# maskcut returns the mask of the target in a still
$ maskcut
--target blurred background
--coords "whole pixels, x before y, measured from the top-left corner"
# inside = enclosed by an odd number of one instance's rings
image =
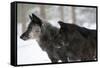
[[[38,44],[35,40],[31,40],[33,39],[27,41],[23,41],[23,40],[19,38],[22,33],[26,31],[24,30],[26,30],[28,25],[30,22],[29,15],[31,15],[33,13],[43,20],[47,21],[53,25],[54,26],[60,28],[59,24],[56,22],[60,20],[66,23],[68,23],[77,24],[77,25],[91,29],[96,29],[96,8],[90,7],[79,7],[69,6],[65,6],[49,5],[45,5],[29,4],[23,4],[19,3],[17,6],[17,36],[18,34],[17,38],[18,48],[17,47],[18,51],[18,64],[30,64],[34,63],[32,64],[37,63],[50,63],[50,61],[46,53],[42,51]]]

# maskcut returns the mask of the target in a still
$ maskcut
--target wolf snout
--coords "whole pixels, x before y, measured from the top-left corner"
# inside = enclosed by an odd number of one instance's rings
[[[28,38],[28,37],[21,35],[20,38],[24,40],[27,40]]]

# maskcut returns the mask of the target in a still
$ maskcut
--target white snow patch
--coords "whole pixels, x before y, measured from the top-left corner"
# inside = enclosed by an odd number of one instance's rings
[[[49,20],[50,24],[55,27],[60,28],[60,25],[57,23],[59,19],[54,19],[56,20]]]
[[[82,25],[82,26],[87,28],[90,29],[96,29],[96,24],[90,24],[87,22]]]
[[[47,52],[42,51],[37,42],[35,39],[31,40],[33,39],[26,41],[25,41],[19,38],[19,36],[16,37],[18,37],[17,40],[18,41],[17,44],[17,59],[18,63],[16,64],[32,64],[45,63],[51,63],[51,62],[46,53]]]

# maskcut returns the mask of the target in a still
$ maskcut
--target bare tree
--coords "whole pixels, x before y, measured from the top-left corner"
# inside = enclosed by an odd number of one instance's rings
[[[64,15],[63,6],[61,6],[59,7],[60,17],[63,22],[64,20]]]
[[[75,7],[71,7],[70,11],[72,12],[70,12],[71,14],[72,23],[75,23],[76,22],[75,13]]]
[[[18,9],[18,17],[17,15],[18,23],[19,21],[22,25],[22,32],[24,32],[26,27],[26,18],[25,14],[26,16],[25,12],[26,14],[26,9],[24,5],[23,4],[19,4]]]
[[[40,14],[41,18],[46,19],[45,7],[45,5],[40,5]]]

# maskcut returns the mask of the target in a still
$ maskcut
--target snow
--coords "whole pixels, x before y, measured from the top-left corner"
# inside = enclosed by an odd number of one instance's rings
[[[37,42],[35,39],[32,39],[25,41],[19,38],[19,36],[17,36],[18,43],[17,52],[17,59],[18,63],[16,64],[32,64],[45,63],[51,63],[51,62],[48,57],[46,53],[47,52],[42,51]]]
[[[87,21],[86,24],[85,22],[82,26],[89,29],[96,29],[96,24],[95,23],[90,25],[90,23],[89,25]]]
[[[52,20],[48,20],[52,26],[59,28],[60,28],[60,25],[58,23],[59,19],[50,19]]]

